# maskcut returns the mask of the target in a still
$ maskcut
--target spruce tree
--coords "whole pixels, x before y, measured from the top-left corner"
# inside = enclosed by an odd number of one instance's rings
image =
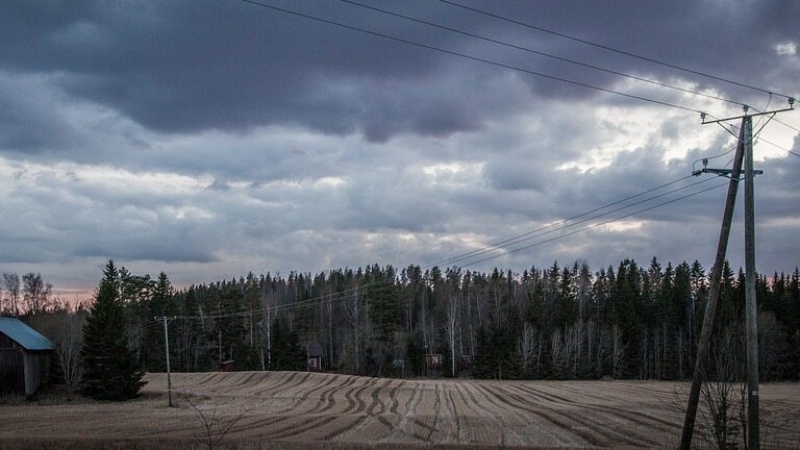
[[[141,389],[146,383],[142,379],[144,374],[139,368],[135,353],[128,345],[128,338],[125,324],[124,309],[118,294],[118,272],[112,261],[109,261],[104,271],[104,275],[97,290],[95,301],[90,310],[90,314],[84,326],[84,341],[81,353],[84,363],[84,370],[82,392],[89,397],[100,400],[126,400],[138,397]]]

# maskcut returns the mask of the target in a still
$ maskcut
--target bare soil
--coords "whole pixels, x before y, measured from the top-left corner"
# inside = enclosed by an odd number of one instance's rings
[[[0,448],[137,448],[210,448],[273,449],[316,448],[327,450],[373,448],[587,448],[675,448],[679,440],[688,385],[684,383],[628,381],[511,381],[386,379],[302,372],[238,372],[222,373],[172,374],[174,407],[168,407],[166,374],[149,374],[141,399],[120,403],[93,402],[85,399],[10,403],[0,404]],[[794,383],[762,384],[760,394],[762,448],[796,448],[800,442],[800,385]]]

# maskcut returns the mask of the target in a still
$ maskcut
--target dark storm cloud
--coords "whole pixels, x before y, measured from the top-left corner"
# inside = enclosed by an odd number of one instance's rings
[[[6,74],[0,73],[0,142],[0,151],[35,152],[60,146],[71,146],[80,140],[72,128],[64,122],[56,106],[58,95],[49,90],[41,89],[46,77],[36,76],[13,77]]]
[[[152,273],[164,269],[189,282],[204,282],[253,271],[321,270],[376,262],[398,265],[432,263],[584,213],[689,175],[694,161],[730,151],[734,140],[717,126],[701,126],[695,109],[727,116],[739,115],[742,107],[604,73],[337,1],[287,2],[264,0],[266,4],[445,50],[441,52],[239,1],[75,1],[70,3],[13,1],[0,14],[0,193],[0,266],[8,271],[12,261],[55,273],[61,279],[97,277],[107,256]],[[666,3],[628,1],[496,2],[457,0],[480,9],[584,39],[779,92],[798,93],[798,2],[683,1]],[[531,248],[505,247],[513,253],[484,262],[462,261],[465,268],[524,267],[585,259],[596,269],[632,256],[642,264],[652,257],[674,261],[713,256],[724,190],[700,191],[722,180],[711,179],[641,207],[693,192],[699,194],[604,225],[598,222],[630,213],[626,210],[522,243]],[[785,99],[616,54],[436,1],[364,1],[368,5],[543,52],[753,104],[756,108],[785,106]],[[783,267],[791,262],[797,224],[798,158],[772,148],[757,185],[765,264]],[[689,112],[607,92],[603,89],[688,107]],[[525,72],[538,72],[597,86],[597,91]],[[793,131],[772,122],[764,137],[777,130],[783,146]],[[70,274],[68,267],[83,267],[83,275]],[[446,52],[497,62],[497,66]],[[797,119],[787,113],[785,120],[796,129]],[[730,155],[712,161],[724,167]]]
[[[770,84],[764,87],[765,75],[786,70],[789,66],[775,57],[774,45],[800,39],[800,31],[796,26],[794,18],[800,15],[800,3],[789,1],[766,2],[686,1],[663,3],[597,1],[590,6],[578,0],[532,5],[526,2],[470,3],[480,9],[603,46],[646,57],[671,65],[791,95],[797,95],[798,87],[785,79],[769,78]],[[541,42],[548,53],[609,69],[668,82],[674,81],[674,77],[684,77],[703,87],[713,86],[735,100],[744,101],[767,96],[742,87],[613,52],[505,22],[501,22],[516,40],[527,37],[524,42]],[[601,72],[581,68],[543,57],[529,57],[537,69],[578,81],[607,87],[603,80],[612,80]],[[531,77],[531,85],[543,85],[564,95],[579,96],[595,94],[569,85],[550,82]]]
[[[90,2],[77,5],[66,14],[54,6],[22,6],[6,17],[10,25],[0,64],[5,70],[39,73],[59,73],[57,84],[74,97],[90,100],[121,112],[151,130],[183,133],[206,129],[241,130],[273,123],[299,123],[327,133],[342,134],[362,131],[369,139],[384,140],[400,131],[420,132],[424,135],[445,135],[456,130],[476,128],[481,121],[463,100],[429,90],[430,78],[438,72],[435,55],[393,42],[240,2],[207,2],[118,3]],[[308,13],[356,22],[364,18],[364,12],[343,10],[341,5],[319,2]],[[390,81],[404,78],[418,89]]]
[[[485,112],[473,106],[481,103],[480,84],[462,84],[460,92],[450,91],[434,82],[456,57],[241,2],[71,2],[69,7],[55,4],[16,4],[4,17],[4,44],[0,59],[0,67],[10,71],[60,74],[57,83],[71,95],[98,103],[122,113],[153,131],[186,133],[205,129],[244,130],[261,125],[297,123],[331,134],[363,133],[370,140],[385,141],[401,131],[433,136],[480,129]],[[769,46],[798,36],[797,28],[791,25],[792,11],[800,8],[795,2],[758,2],[747,8],[736,8],[725,2],[683,2],[681,7],[633,2],[589,8],[582,2],[479,4],[482,9],[613,46],[725,75],[745,76],[744,82],[757,82],[755,69],[774,61]],[[308,4],[276,4],[329,20],[480,57],[508,54],[501,62],[607,87],[612,78],[549,59],[526,54],[343,3],[316,2]],[[376,3],[380,7],[461,29],[468,25],[489,36],[507,35],[534,47],[540,42],[550,51],[563,51],[573,59],[616,65],[616,69],[662,73],[667,70],[634,59],[604,54],[596,49],[445,5]],[[530,83],[542,86],[544,94],[565,91],[578,98],[596,94],[574,86],[521,75]],[[462,61],[464,73],[496,73],[499,69],[473,62]],[[32,132],[27,147],[38,145]],[[754,34],[736,33],[736,29],[747,29]],[[778,91],[792,86],[774,86]]]

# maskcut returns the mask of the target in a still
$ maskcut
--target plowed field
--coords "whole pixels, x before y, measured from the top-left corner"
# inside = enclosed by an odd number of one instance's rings
[[[456,448],[463,445],[472,448],[523,447],[532,448],[675,448],[679,438],[685,400],[686,384],[628,381],[508,381],[385,379],[298,372],[239,372],[231,373],[172,374],[175,407],[167,407],[166,375],[150,374],[141,399],[125,403],[71,402],[36,402],[0,406],[0,443],[0,447],[20,448],[35,444],[44,449],[47,442],[111,442],[123,440],[136,448],[150,448],[156,442],[170,443],[171,447],[202,448],[206,424],[214,435],[222,437],[219,426],[232,425],[218,448],[324,448],[427,447]],[[793,448],[800,444],[800,387],[796,384],[764,384],[760,393],[763,446]]]

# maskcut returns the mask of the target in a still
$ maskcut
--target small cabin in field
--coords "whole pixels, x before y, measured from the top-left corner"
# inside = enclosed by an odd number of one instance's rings
[[[51,341],[17,318],[0,317],[0,392],[5,393],[11,392],[29,396],[36,392],[49,373],[50,360],[54,347]]]
[[[430,369],[438,370],[442,368],[443,364],[443,355],[438,353],[429,353],[425,355],[426,366]]]
[[[307,345],[307,370],[310,372],[321,372],[322,370],[323,351],[322,346],[318,343],[314,342]]]

